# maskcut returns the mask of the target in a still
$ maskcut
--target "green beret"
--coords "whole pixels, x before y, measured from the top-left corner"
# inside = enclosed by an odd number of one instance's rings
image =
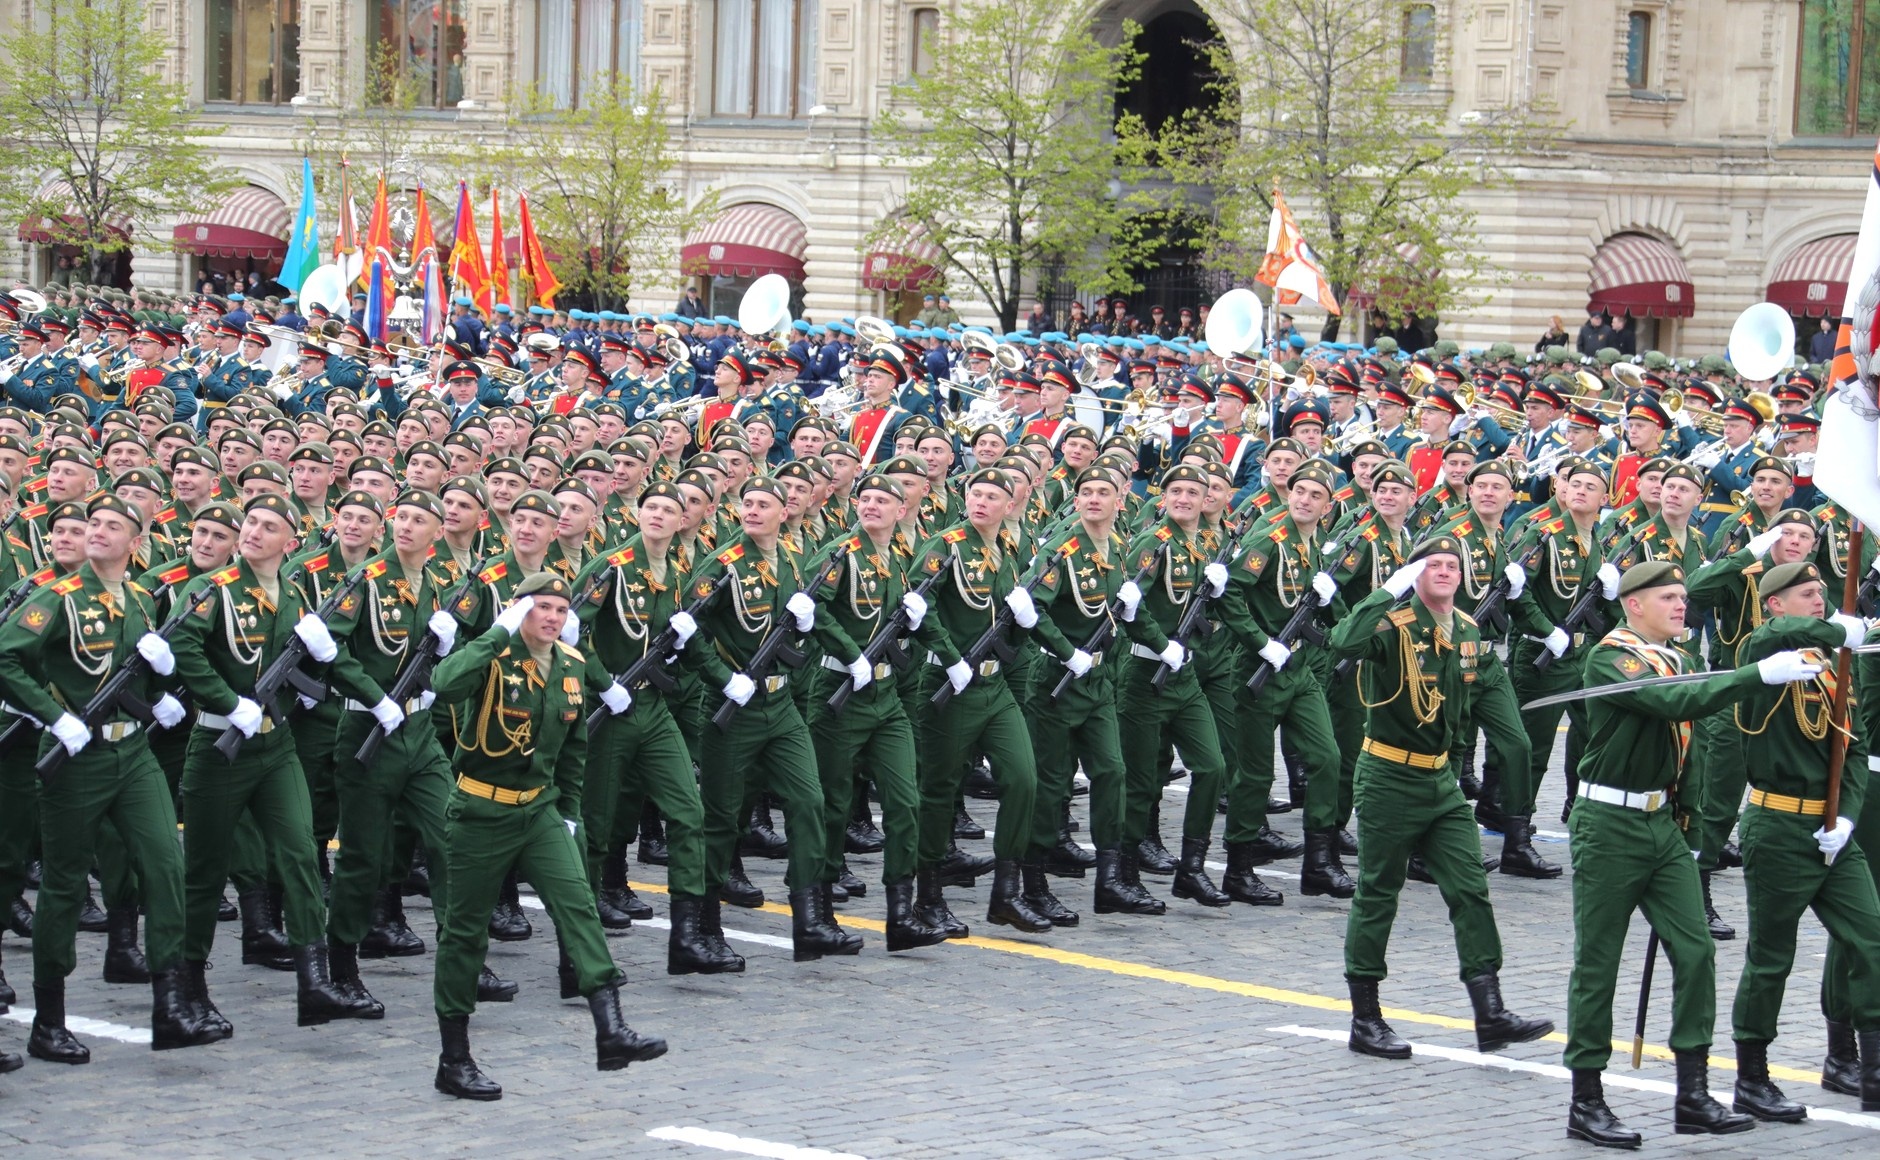
[[[258,479],[274,482],[286,487],[289,481],[284,469],[278,464],[270,460],[257,460],[242,469],[238,474],[235,481],[238,485]]]
[[[902,486],[887,476],[879,473],[868,476],[861,480],[857,487],[857,493],[869,490],[875,490],[884,492],[899,500],[905,501],[906,497],[905,490]]]
[[[496,459],[484,467],[482,474],[486,478],[498,473],[508,473],[527,480],[527,473],[519,459],[507,456]],[[355,471],[357,462],[355,459]]]
[[[1353,447],[1350,453],[1352,460],[1366,456],[1376,456],[1386,458],[1392,458],[1391,453],[1386,445],[1376,440],[1365,440]]]
[[[362,455],[353,460],[349,466],[348,472],[349,478],[356,478],[361,472],[374,472],[395,479],[397,474],[385,460],[376,456]]]
[[[674,483],[691,486],[703,492],[708,496],[716,496],[715,487],[711,479],[702,472],[695,469],[689,469],[680,473]]]
[[[987,423],[971,431],[970,442],[976,442],[982,437],[988,435],[997,435],[1002,441],[1006,441],[1006,433],[1004,429],[995,424]]]
[[[145,528],[146,518],[141,508],[106,490],[92,497],[85,509],[85,519],[102,511],[110,511],[118,514],[129,520],[140,532]]]
[[[131,442],[148,448],[139,431],[133,427],[118,427],[103,439],[101,445],[103,449],[107,450],[120,443]],[[120,411],[108,413],[122,415],[127,413]]]
[[[68,501],[52,507],[48,515],[48,527],[62,521],[73,521],[84,523],[88,521],[90,512],[84,501]],[[140,513],[132,518],[141,523],[142,517]]]
[[[1324,488],[1328,494],[1335,490],[1331,469],[1321,461],[1313,460],[1303,465],[1290,476],[1289,487],[1302,482],[1312,482]]]
[[[929,439],[938,439],[952,446],[952,436],[943,428],[929,424],[924,426],[917,436],[916,441],[916,446]],[[1075,435],[1094,440],[1086,428],[1072,426],[1067,429],[1064,439]]]
[[[1641,476],[1645,474],[1662,474],[1678,461],[1666,456],[1657,456],[1647,461],[1639,467],[1637,474]]]
[[[1414,489],[1416,485],[1415,477],[1406,464],[1394,460],[1390,460],[1377,466],[1372,472],[1371,481],[1373,488],[1384,483],[1393,483]]]
[[[1820,581],[1821,577],[1817,568],[1812,562],[1802,561],[1779,565],[1768,570],[1763,576],[1758,586],[1759,596],[1764,599],[1805,583]]]
[[[1165,490],[1177,482],[1189,482],[1197,484],[1205,489],[1208,485],[1208,480],[1205,472],[1192,464],[1177,464],[1164,473],[1159,484]]]
[[[1683,479],[1695,485],[1702,491],[1706,489],[1706,481],[1703,473],[1690,464],[1673,461],[1666,467],[1664,474],[1664,481],[1668,482],[1674,479]]]
[[[266,510],[278,516],[285,521],[291,530],[298,530],[298,516],[292,504],[285,496],[274,493],[265,493],[256,496],[244,503],[243,508],[244,514],[252,514],[257,511]]]
[[[270,420],[263,426],[262,433],[281,432],[298,436],[298,427],[294,422],[283,417]]]
[[[236,427],[225,432],[217,442],[218,449],[224,445],[233,442],[243,443],[256,450],[260,450],[260,445],[256,437],[244,428]]]
[[[1770,522],[1769,527],[1774,528],[1793,524],[1807,527],[1813,531],[1819,532],[1819,525],[1813,515],[1808,511],[1797,508],[1790,508],[1780,511]]]
[[[1792,479],[1794,474],[1792,466],[1784,459],[1771,455],[1763,455],[1754,462],[1751,471],[1752,476],[1767,470],[1777,471]]]
[[[166,483],[159,472],[150,468],[132,468],[120,474],[113,483],[113,488],[132,487],[139,487],[158,495],[164,495],[167,491]]]
[[[1272,441],[1265,450],[1268,455],[1278,451],[1288,451],[1303,457],[1308,454],[1302,443],[1292,437],[1283,437]]]
[[[539,571],[531,574],[524,578],[515,590],[514,597],[519,600],[524,597],[539,595],[559,597],[565,600],[570,598],[571,590],[568,581],[559,574],[549,571]]]
[[[1442,455],[1445,459],[1452,455],[1464,454],[1474,457],[1479,455],[1478,449],[1471,443],[1465,440],[1451,440],[1442,447]]]
[[[636,507],[642,506],[652,498],[664,498],[676,504],[682,509],[684,508],[684,498],[674,483],[663,481],[655,481],[647,486],[637,499]]]
[[[92,456],[75,448],[67,446],[58,446],[45,456],[44,461],[46,466],[62,462],[69,462],[77,464],[89,470],[95,471],[97,466]]]
[[[427,455],[432,457],[442,464],[447,466],[450,461],[448,455],[439,444],[427,439],[414,442],[407,450],[404,457],[407,463],[413,458],[419,455]]]
[[[622,458],[628,458],[640,463],[648,463],[650,456],[649,451],[636,440],[623,437],[609,446],[609,457],[616,462]]]
[[[980,483],[995,487],[1011,495],[1016,495],[1015,485],[1008,470],[994,467],[978,470],[966,478],[964,486],[969,488]]]
[[[1468,472],[1467,482],[1472,484],[1480,478],[1491,475],[1498,475],[1512,483],[1516,481],[1516,472],[1512,462],[1502,459],[1490,459],[1477,465]]]
[[[561,513],[560,506],[550,493],[537,489],[533,489],[523,493],[517,499],[512,509],[512,513],[530,511],[539,512],[558,520]]]
[[[769,412],[760,410],[746,415],[739,421],[746,430],[754,424],[760,424],[770,428],[774,432],[777,426],[776,420]]]
[[[473,453],[480,453],[481,446],[478,440],[467,434],[474,423],[474,419],[466,422],[463,428],[446,435],[442,441],[442,445],[447,449],[454,447],[461,447]],[[487,430],[487,425],[480,429]]]
[[[472,497],[479,505],[488,508],[489,500],[487,489],[481,479],[468,475],[460,475],[451,478],[444,483],[439,492],[440,497],[452,491],[460,491]]]
[[[826,458],[816,455],[809,455],[797,460],[825,479],[833,481],[835,474],[833,467]]]
[[[554,494],[558,496],[566,494],[572,494],[580,496],[598,507],[601,501],[596,491],[586,482],[575,477],[569,476],[558,481],[554,487]]]
[[[350,506],[367,508],[373,515],[383,519],[384,515],[383,505],[378,497],[369,492],[354,489],[345,493],[335,504],[335,510]]]
[[[1567,478],[1589,474],[1598,478],[1603,482],[1607,481],[1606,473],[1596,462],[1582,457],[1570,457],[1565,470]]]
[[[318,441],[311,441],[300,445],[293,450],[288,457],[288,464],[304,461],[312,461],[331,466],[336,460],[329,444]]]
[[[1460,540],[1450,534],[1440,534],[1423,539],[1414,546],[1409,557],[1409,562],[1414,562],[1438,554],[1449,554],[1460,560],[1462,556],[1462,546]]]
[[[687,469],[716,471],[721,474],[729,474],[729,467],[720,456],[709,452],[701,452],[690,457],[684,465]]]
[[[903,455],[890,458],[877,468],[877,473],[888,475],[913,475],[925,477],[926,473],[924,465],[912,457]]]
[[[1087,467],[1078,474],[1074,482],[1074,489],[1080,489],[1087,482],[1099,482],[1109,484],[1120,492],[1127,488],[1127,484],[1122,474],[1114,467],[1104,462],[1098,462]]]
[[[778,481],[769,477],[757,476],[745,482],[738,491],[740,499],[755,493],[760,492],[770,495],[781,503],[788,503],[788,498]]]
[[[234,530],[240,530],[241,515],[232,504],[221,501],[214,501],[203,505],[192,515],[191,527],[206,521],[220,524]]]
[[[417,489],[407,489],[399,493],[394,503],[394,509],[412,508],[426,512],[442,522],[444,515],[441,500],[430,492]]]
[[[826,444],[822,452],[825,459],[840,455],[859,461],[863,458],[857,446],[849,441],[839,439]]]
[[[1619,595],[1623,597],[1646,589],[1684,583],[1685,573],[1677,563],[1665,559],[1639,563],[1626,570],[1620,581]]]
[[[575,459],[568,469],[570,474],[583,470],[597,471],[612,474],[615,466],[612,455],[602,450],[593,449],[583,453]]]

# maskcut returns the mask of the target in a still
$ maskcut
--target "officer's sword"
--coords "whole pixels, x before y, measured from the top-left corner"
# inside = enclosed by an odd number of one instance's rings
[[[1575,690],[1570,690],[1540,698],[1520,706],[1522,711],[1622,694],[1648,688],[1701,682],[1715,676],[1726,675],[1735,670],[1723,669],[1651,677]],[[1841,651],[1857,655],[1880,653],[1880,641]]]
[[[1645,1030],[1655,964],[1660,942],[1659,933],[1653,928],[1649,934],[1644,961],[1632,1049],[1631,1065],[1633,1070],[1639,1069],[1642,1063]]]

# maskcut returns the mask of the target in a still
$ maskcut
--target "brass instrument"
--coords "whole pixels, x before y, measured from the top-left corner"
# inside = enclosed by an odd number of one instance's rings
[[[1609,373],[1616,382],[1629,393],[1644,389],[1643,370],[1639,365],[1628,362],[1618,362],[1611,367]]]
[[[1350,424],[1329,440],[1328,447],[1333,454],[1350,454],[1359,445],[1375,437],[1377,430],[1374,420],[1368,417]]]
[[[1002,369],[1010,373],[1016,373],[1024,369],[1026,362],[1026,357],[1022,349],[1013,343],[1001,342],[996,345],[993,352],[994,362]]]
[[[526,372],[510,365],[498,358],[483,356],[474,360],[475,364],[484,370],[493,380],[506,386],[514,386],[525,382],[528,376]]]
[[[1097,357],[1103,348],[1095,342],[1080,343],[1077,348],[1080,364],[1076,372],[1076,377],[1079,383],[1086,386],[1092,385],[1098,381]]]
[[[875,316],[862,315],[856,318],[853,325],[858,337],[862,339],[866,345],[858,344],[858,348],[865,349],[868,354],[874,354],[884,347],[892,348],[898,356],[901,352],[901,345],[894,332],[894,325],[886,320]]]
[[[1436,376],[1433,368],[1421,363],[1412,363],[1408,369],[1408,375],[1417,385],[1421,389],[1425,391],[1435,384]]]
[[[1580,388],[1580,394],[1587,396],[1597,396],[1602,394],[1605,388],[1604,381],[1598,376],[1584,369],[1576,370],[1574,377],[1576,385]]]

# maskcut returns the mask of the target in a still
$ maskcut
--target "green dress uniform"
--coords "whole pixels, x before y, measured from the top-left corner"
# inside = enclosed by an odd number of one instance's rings
[[[1721,527],[1711,541],[1714,558],[1691,576],[1688,588],[1693,608],[1708,609],[1711,615],[1711,663],[1714,668],[1735,667],[1751,634],[1764,622],[1760,583],[1768,565],[1744,546],[1725,546],[1743,538],[1732,534],[1740,521],[1752,518],[1744,512]],[[1692,829],[1702,871],[1718,870],[1719,859],[1741,814],[1745,784],[1745,738],[1734,722],[1726,719],[1710,731],[1706,760],[1705,796],[1699,807],[1699,823]]]
[[[1338,538],[1337,553],[1328,563],[1339,590],[1339,597],[1348,608],[1357,605],[1406,562],[1413,545],[1409,524],[1394,531],[1383,521],[1372,517],[1350,527]],[[1339,777],[1336,825],[1341,829],[1348,824],[1352,813],[1356,766],[1364,734],[1365,711],[1354,669],[1343,678],[1337,678],[1335,666],[1328,677],[1327,702],[1339,749]]]
[[[1599,583],[1595,575],[1604,561],[1603,548],[1592,529],[1582,536],[1570,516],[1562,515],[1532,525],[1537,540],[1526,540],[1516,555],[1527,560],[1525,594],[1547,626],[1561,626],[1585,586]],[[1522,711],[1532,758],[1524,769],[1503,768],[1499,804],[1505,815],[1532,816],[1563,713],[1569,718],[1565,765],[1569,787],[1577,782],[1577,766],[1585,743],[1586,715],[1584,702]],[[1536,664],[1549,650],[1533,631],[1516,636],[1510,650],[1510,674],[1515,698],[1522,704],[1580,686],[1580,669],[1586,655],[1587,637],[1583,628],[1571,635],[1565,651],[1542,670]],[[1537,542],[1542,544],[1538,555],[1528,555]]]

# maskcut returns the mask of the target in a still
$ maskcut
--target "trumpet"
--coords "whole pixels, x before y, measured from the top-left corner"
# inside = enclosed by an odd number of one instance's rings
[[[1359,445],[1375,437],[1376,425],[1374,420],[1368,417],[1348,425],[1330,440],[1329,449],[1335,454],[1349,454]]]
[[[495,357],[485,356],[474,360],[492,379],[506,386],[516,386],[526,381],[527,373]]]

